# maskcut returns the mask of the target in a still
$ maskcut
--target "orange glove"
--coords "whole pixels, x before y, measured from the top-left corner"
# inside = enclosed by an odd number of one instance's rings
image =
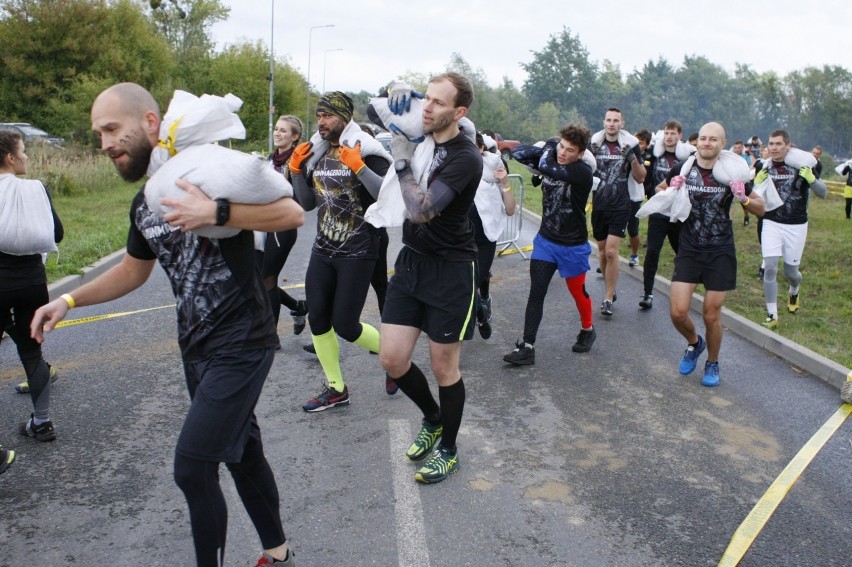
[[[361,155],[360,142],[356,142],[356,144],[352,149],[344,144],[341,144],[339,148],[339,155],[340,161],[350,169],[357,175],[366,165]]]
[[[313,155],[312,148],[312,143],[308,141],[297,146],[292,153],[289,162],[289,169],[294,174],[298,174],[302,173],[302,164],[306,161]]]

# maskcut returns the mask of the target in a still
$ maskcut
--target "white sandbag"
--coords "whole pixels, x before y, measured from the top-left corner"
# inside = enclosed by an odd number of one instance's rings
[[[242,100],[230,93],[224,97],[204,94],[200,98],[183,90],[176,90],[160,125],[159,142],[152,152],[147,175],[152,176],[169,158],[174,156],[180,151],[195,145],[206,144],[228,139],[245,139],[246,130],[239,118],[235,113],[242,105]]]
[[[783,202],[771,177],[772,176],[767,176],[763,182],[754,186],[752,192],[753,193],[761,197],[765,203],[765,211],[768,212],[778,208],[783,204]]]
[[[50,203],[46,190],[40,181],[21,179],[10,173],[0,174],[0,251],[17,256],[38,254],[58,251],[54,241],[55,229]]]
[[[497,182],[495,175],[496,170],[503,166],[499,155],[487,152],[482,155],[483,159],[483,175],[474,197],[474,203],[481,220],[485,236],[492,242],[496,242],[505,225],[506,216],[502,199],[502,191]]]
[[[622,149],[626,143],[631,147],[635,147],[639,144],[639,140],[635,136],[624,130],[620,130],[618,136],[618,146]],[[605,130],[601,130],[592,135],[590,143],[599,145],[603,144],[605,137]]]
[[[586,164],[590,166],[592,173],[596,172],[597,166],[597,161],[593,153],[588,149],[586,149],[581,157],[581,158]]]
[[[365,220],[377,228],[401,226],[406,218],[407,212],[403,198],[399,181],[395,168],[391,167],[386,173],[376,202],[369,206],[364,215]]]
[[[161,200],[166,197],[178,199],[185,197],[184,191],[176,185],[176,180],[183,179],[199,187],[210,199],[225,198],[234,203],[251,204],[265,204],[293,195],[292,187],[284,177],[269,166],[267,160],[261,156],[250,155],[213,144],[205,144],[187,148],[163,164],[145,185],[145,197],[148,207],[159,216],[165,215],[170,209],[162,205]],[[198,235],[210,238],[226,238],[236,235],[241,229],[229,227],[207,226],[192,231]]]
[[[411,103],[410,110],[400,115],[393,114],[388,107],[388,97],[375,97],[369,99],[369,104],[376,112],[386,129],[393,133],[396,132],[402,134],[411,141],[417,143],[421,142],[425,139],[425,135],[422,124],[422,118],[423,100],[413,97],[411,99]]]
[[[483,142],[486,149],[490,152],[494,152],[496,153],[498,149],[498,145],[496,141],[490,136],[486,134],[482,134]]]
[[[803,167],[807,167],[812,168],[816,166],[817,160],[812,153],[796,148],[790,147],[784,159],[785,164],[797,170],[801,169]]]
[[[683,161],[698,150],[694,146],[681,140],[678,140],[674,151],[677,161]],[[664,130],[658,130],[652,138],[653,155],[658,158],[662,156],[665,152],[664,137]]]
[[[643,184],[638,182],[633,178],[632,174],[628,174],[628,191],[630,200],[634,202],[639,202],[643,201],[645,197],[644,186]]]
[[[835,172],[839,175],[845,175],[847,174],[843,172],[846,167],[848,167],[852,168],[852,160],[849,160],[845,162],[840,164],[835,167]]]
[[[748,182],[751,178],[751,169],[742,157],[728,150],[721,150],[720,154],[713,167],[713,176],[718,182],[729,186],[732,181],[737,181]]]
[[[675,189],[668,186],[665,190],[658,192],[647,201],[639,210],[635,216],[641,218],[657,213],[670,217],[671,222],[684,221],[689,215],[691,211],[691,205],[687,190],[683,189]]]

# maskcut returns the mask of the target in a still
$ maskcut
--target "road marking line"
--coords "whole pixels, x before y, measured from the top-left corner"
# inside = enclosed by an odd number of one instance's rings
[[[404,455],[410,443],[411,435],[408,421],[400,419],[389,419],[390,450],[393,476],[395,523],[397,537],[398,559],[398,567],[418,567],[430,564],[428,549],[425,538],[425,526],[420,492],[414,480],[412,470],[407,464]]]
[[[852,404],[844,403],[812,437],[785,468],[767,490],[733,535],[730,543],[718,563],[719,567],[734,567],[738,564],[792,486],[824,445],[852,412]]]

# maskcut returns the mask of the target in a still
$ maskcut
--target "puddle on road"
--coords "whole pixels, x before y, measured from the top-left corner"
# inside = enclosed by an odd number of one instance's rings
[[[779,460],[781,447],[777,440],[772,435],[751,427],[746,427],[727,422],[704,410],[695,411],[695,416],[703,418],[717,425],[718,429],[707,429],[715,432],[723,442],[715,448],[717,452],[738,460],[747,460],[751,458],[756,458],[766,462],[775,462]]]
[[[524,492],[524,498],[532,500],[540,500],[560,502],[566,504],[574,504],[575,500],[570,493],[570,488],[565,484],[552,481],[548,481],[541,485],[529,487]]]

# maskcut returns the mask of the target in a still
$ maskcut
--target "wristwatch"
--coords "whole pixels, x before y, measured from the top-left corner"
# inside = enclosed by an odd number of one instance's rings
[[[221,226],[225,225],[228,221],[230,217],[230,202],[226,199],[220,198],[216,200],[217,207],[216,210],[216,225]]]
[[[406,159],[399,159],[394,162],[395,171],[400,172],[409,167],[410,167],[410,160]]]

